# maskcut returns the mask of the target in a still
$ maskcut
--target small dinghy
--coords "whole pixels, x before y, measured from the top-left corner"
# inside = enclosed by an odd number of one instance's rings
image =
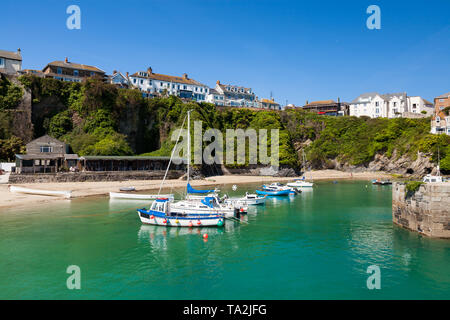
[[[64,197],[69,199],[71,196],[72,191],[56,191],[46,190],[32,189],[21,187],[13,186],[9,186],[9,191],[13,193],[21,193],[38,195],[55,196]]]
[[[291,190],[281,190],[277,191],[263,190],[255,190],[256,194],[260,195],[273,196],[288,196],[291,194]]]
[[[129,191],[127,192],[132,191],[136,191],[135,187],[122,187],[118,190],[126,192]]]
[[[169,200],[169,201],[173,201],[174,200],[174,196],[173,194],[161,195],[143,194],[129,193],[122,192],[124,193],[111,192],[109,193],[110,197],[110,198],[119,199],[126,199],[147,200],[154,200],[161,197],[170,199]]]
[[[391,181],[387,180],[383,180],[375,179],[377,180],[372,180],[372,184],[375,185],[391,185],[392,183]]]

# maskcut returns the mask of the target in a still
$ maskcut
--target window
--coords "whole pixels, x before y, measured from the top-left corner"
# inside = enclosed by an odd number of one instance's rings
[[[73,76],[79,76],[79,71],[78,70],[74,70],[73,74],[75,75]]]
[[[379,102],[375,102],[375,106],[379,107],[377,106],[379,106]]]
[[[43,153],[47,153],[52,152],[53,148],[49,146],[40,146],[40,152]]]
[[[3,67],[1,68],[5,67],[5,62],[4,58],[0,58],[0,67]]]
[[[59,68],[58,66],[57,70],[57,74],[62,74],[62,68]]]

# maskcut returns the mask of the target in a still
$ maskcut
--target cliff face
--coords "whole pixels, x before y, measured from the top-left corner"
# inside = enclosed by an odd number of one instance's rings
[[[349,172],[368,171],[383,171],[388,173],[405,175],[413,178],[416,177],[420,178],[427,174],[435,174],[437,171],[436,165],[431,160],[431,156],[419,152],[416,160],[410,159],[408,155],[398,156],[395,150],[393,154],[390,158],[383,154],[376,154],[373,160],[366,165],[350,165],[347,163],[341,163],[336,160],[332,161],[333,165],[331,168]],[[330,167],[326,167],[325,169],[330,169]]]

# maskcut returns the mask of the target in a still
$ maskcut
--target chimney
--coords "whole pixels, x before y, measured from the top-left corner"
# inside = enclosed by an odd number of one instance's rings
[[[187,81],[188,77],[188,76],[185,72],[183,75],[183,79],[186,79]]]
[[[152,73],[152,68],[150,67],[148,67],[147,71],[150,76],[153,72]]]
[[[113,75],[117,74],[117,70],[114,70],[113,73]]]
[[[129,72],[126,72],[126,76],[128,79],[129,76]]]
[[[216,82],[217,85],[220,85],[220,81],[218,79]]]
[[[65,63],[68,63],[68,58],[66,57],[65,59]]]
[[[21,55],[21,50],[19,47],[17,50],[17,54],[20,55]]]
[[[309,104],[308,100],[306,100],[306,104],[304,105],[308,105]]]

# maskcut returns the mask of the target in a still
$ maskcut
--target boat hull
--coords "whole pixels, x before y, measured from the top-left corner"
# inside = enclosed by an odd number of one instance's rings
[[[138,194],[120,193],[114,192],[109,192],[110,198],[119,199],[127,199],[148,200],[154,200],[158,198],[168,198],[168,199],[173,201],[174,199],[174,195],[172,194],[162,195],[158,195]]]
[[[158,212],[142,209],[138,209],[138,214],[140,219],[143,224],[150,225],[154,225],[170,227],[223,227],[225,218],[221,215],[210,215],[206,216],[200,215],[194,215],[183,217],[171,216],[167,216]]]
[[[290,195],[292,191],[290,190],[273,191],[261,190],[256,190],[256,193],[259,195],[276,196],[286,196]]]
[[[229,203],[233,203],[241,205],[261,205],[265,203],[265,197],[260,197],[256,199],[238,198],[234,198],[228,199],[224,202]]]
[[[313,187],[313,183],[306,182],[298,183],[292,182],[294,183],[288,183],[287,185],[288,187],[299,188],[311,188]]]
[[[25,188],[23,187],[9,186],[9,191],[13,193],[21,193],[38,195],[53,196],[63,197],[69,199],[71,198],[71,195],[72,191],[58,191],[42,190]]]

